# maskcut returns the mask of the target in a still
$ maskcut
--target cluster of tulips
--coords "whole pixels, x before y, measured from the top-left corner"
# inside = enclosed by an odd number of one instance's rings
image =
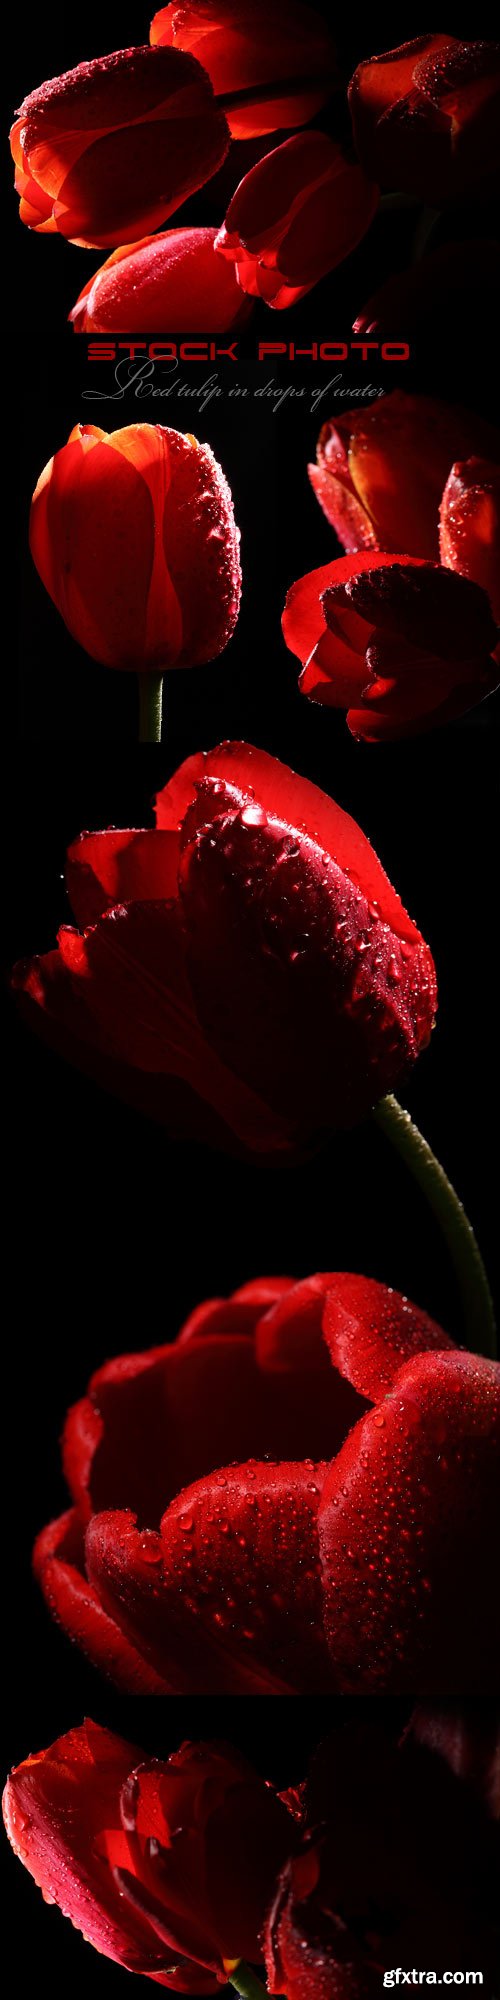
[[[499,682],[500,436],[488,422],[431,398],[394,391],[371,406],[324,424],[310,478],[316,496],[346,553],[301,578],[289,591],[283,618],[285,644],[301,661],[300,688],[311,700],[345,709],[352,733],[368,742],[386,741],[451,721],[488,695]],[[75,639],[96,661],[137,673],[146,702],[145,734],[161,734],[161,707],[150,702],[166,670],[208,663],[226,647],[238,619],[241,582],[239,541],[228,484],[210,448],[190,435],[157,425],[135,424],[109,434],[91,425],[78,425],[41,474],[31,506],[31,549],[41,578]]]
[[[500,1937],[497,1900],[500,1750],[497,1719],[486,1704],[481,1713],[434,1705],[414,1708],[401,1737],[383,1721],[339,1721],[316,1751],[305,1779],[292,1756],[293,1787],[280,1792],[228,1743],[186,1742],[168,1757],[155,1757],[89,1720],[14,1769],[4,1793],[4,1814],[11,1843],[51,1904],[55,1901],[95,1948],[122,1966],[183,1994],[216,1995],[227,1983],[256,2000],[266,1992],[293,2000],[374,2000],[404,1967],[432,1966],[435,1985],[446,1983],[450,1965],[481,1966],[482,1988],[493,1994]]]
[[[463,194],[490,192],[498,163],[500,56],[498,45],[432,33],[359,64],[348,87],[352,135],[344,145],[316,127],[305,130],[341,83],[335,49],[326,20],[298,0],[193,0],[179,7],[173,0],[152,19],[149,45],[104,55],[42,85],[24,100],[10,135],[23,222],[40,233],[57,233],[75,244],[114,251],[81,292],[70,316],[80,331],[219,331],[239,323],[256,297],[277,309],[291,306],[356,248],[375,215],[382,190],[396,190],[410,201],[450,204]],[[257,157],[234,191],[221,227],[161,228],[179,207],[218,172],[226,156],[244,140],[253,142]],[[293,133],[269,152],[264,143],[279,130]]]

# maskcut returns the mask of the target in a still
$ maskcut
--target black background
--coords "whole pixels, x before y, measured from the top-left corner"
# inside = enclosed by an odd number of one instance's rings
[[[440,995],[438,1027],[403,1096],[445,1164],[474,1220],[491,1271],[496,1252],[494,1102],[498,1026],[496,818],[498,756],[494,702],[441,733],[385,748],[354,745],[342,717],[313,706],[297,693],[295,664],[282,644],[279,621],[286,589],[295,576],[335,555],[335,541],[307,483],[305,467],[329,403],[315,419],[300,402],[272,418],[264,406],[211,405],[204,418],[165,416],[210,441],[229,478],[242,535],[244,590],[238,630],[221,662],[168,678],[162,747],[137,747],[135,678],[101,671],[74,646],[34,571],[27,550],[28,500],[42,466],[82,416],[107,424],[163,418],[157,404],[102,416],[80,401],[84,346],[63,323],[77,292],[102,258],[22,230],[12,206],[16,363],[7,398],[15,417],[16,623],[20,636],[16,713],[3,782],[10,909],[4,925],[4,974],[15,957],[49,947],[68,912],[62,879],[65,845],[82,827],[149,823],[151,796],[184,756],[234,734],[269,749],[332,793],[362,824],[436,956]],[[329,1704],[322,1702],[149,1703],[116,1697],[55,1629],[30,1578],[30,1550],[35,1531],[65,1505],[57,1442],[66,1408],[83,1390],[91,1370],[111,1354],[171,1338],[194,1303],[266,1271],[357,1268],[406,1290],[461,1338],[460,1312],[450,1271],[434,1225],[381,1134],[368,1124],[302,1168],[265,1172],[194,1148],[170,1147],[163,1132],[99,1091],[28,1035],[7,1004],[7,1223],[12,1280],[5,1415],[5,1560],[9,1564],[5,1766],[48,1741],[86,1712],[163,1755],[186,1735],[229,1735],[280,1783],[300,1778],[306,1751],[328,1725]],[[60,19],[40,9],[14,50],[13,106],[44,77],[111,48],[147,38],[149,13],[140,7],[91,6]],[[438,323],[407,371],[367,371],[385,386],[415,386],[494,415],[493,362],[486,300],[470,298],[464,322]],[[256,313],[252,333],[348,338],[353,313],[407,249],[407,221],[381,218],[355,256],[291,315]],[[124,1989],[125,1973],[100,1959],[40,1899],[12,1860],[8,1878],[12,1910],[31,1925],[26,1959],[61,1992],[89,1981],[102,1993]],[[352,21],[334,30],[346,76],[366,52],[391,45],[401,33],[380,11],[364,31]],[[180,219],[218,221],[236,176],[232,165],[190,204]],[[488,22],[451,13],[437,24],[455,34],[489,34]],[[452,227],[480,234],[486,218],[464,214]],[[422,18],[404,19],[405,36],[422,30]]]

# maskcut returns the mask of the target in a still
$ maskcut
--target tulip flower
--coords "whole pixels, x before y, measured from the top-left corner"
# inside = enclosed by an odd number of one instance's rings
[[[348,91],[356,147],[365,170],[385,188],[401,190],[434,206],[492,179],[499,164],[498,136],[499,128],[500,44],[481,41],[466,43],[446,34],[424,35],[384,54],[371,56],[357,67]]]
[[[430,397],[394,390],[368,407],[360,407],[324,424],[318,440],[316,464],[308,466],[309,479],[322,509],[347,553],[372,548],[388,552],[404,549],[408,555],[439,560],[439,510],[442,495],[454,460],[478,451],[500,458],[500,436],[489,423],[472,413]]]
[[[297,1843],[296,1825],[285,1802],[235,1749],[214,1743],[185,1743],[166,1760],[148,1757],[133,1744],[88,1720],[18,1766],[7,1782],[3,1803],[5,1824],[14,1849],[51,1902],[55,1901],[95,1948],[130,1971],[143,1974],[175,1992],[213,1995],[230,1977],[230,1965],[241,1958],[260,1959],[260,1934],[279,1868]]]
[[[240,595],[239,534],[235,525],[230,491],[223,473],[208,445],[200,445],[193,436],[155,425],[135,424],[109,434],[91,425],[78,425],[42,472],[32,499],[30,545],[37,570],[74,639],[96,660],[109,667],[138,672],[142,703],[143,730],[161,732],[161,685],[164,670],[207,663],[225,648],[237,622]]]
[[[432,1966],[436,1983],[442,1986],[450,1965],[482,1965],[482,1978],[493,1993],[500,1936],[498,1921],[498,1816],[486,1791],[477,1800],[463,1777],[458,1780],[447,1760],[447,1709],[425,1703],[412,1720],[399,1745],[363,1719],[335,1730],[316,1754],[305,1800],[306,1818],[316,1822],[316,1831],[305,1831],[300,1851],[285,1865],[264,1934],[269,1994],[287,1994],[287,2000],[374,2000],[384,1985],[396,1987],[403,1967]],[[474,1731],[470,1721],[471,1704],[464,1703],[458,1719],[463,1741],[474,1752]],[[500,1753],[496,1728],[496,1763]]]
[[[480,584],[488,596],[495,619],[500,626],[500,467],[475,456],[453,465],[443,495],[440,511],[440,545],[443,564]]]
[[[180,5],[174,0],[155,14],[150,31],[151,42],[192,52],[209,74],[216,95],[223,95],[231,135],[238,140],[308,123],[324,105],[336,80],[335,48],[325,20],[313,8],[296,0],[257,0],[190,0]]]
[[[29,1001],[30,1014],[79,1062],[165,1121],[169,1129],[260,1157],[290,1158],[321,1143],[332,1129],[352,1125],[408,1072],[430,1037],[437,998],[432,956],[358,825],[318,789],[263,752],[239,743],[188,759],[156,798],[156,831],[93,834],[74,842],[68,854],[68,887],[73,908],[85,934],[64,927],[56,951],[17,970],[16,983]]]
[[[243,297],[232,267],[214,254],[215,228],[189,228],[174,230],[144,238],[141,242],[118,248],[84,287],[69,317],[77,333],[141,332],[146,325],[150,333],[223,332],[247,318],[252,304]]]
[[[194,58],[177,50],[144,46],[98,58],[41,85],[24,100],[10,135],[22,221],[40,233],[57,232],[77,244],[99,248],[133,241],[161,225],[183,201],[213,175],[224,160],[229,144],[229,131],[223,111],[216,105],[209,77]]]
[[[378,204],[378,190],[359,166],[346,159],[339,145],[323,133],[315,131],[296,135],[264,157],[241,181],[231,201],[223,225],[215,240],[215,249],[236,266],[237,281],[245,292],[279,309],[291,306],[350,254],[367,231]]]
[[[425,1311],[387,1286],[358,1274],[326,1272],[301,1280],[256,1278],[227,1299],[215,1298],[197,1307],[173,1344],[111,1360],[92,1377],[87,1395],[67,1415],[62,1455],[72,1506],[38,1535],[34,1568],[53,1616],[123,1692],[159,1694],[428,1693],[494,1689],[499,1667],[498,1607],[490,1587],[489,1528],[494,1501],[500,1421],[500,1368],[458,1348]]]
[[[304,664],[298,683],[302,692],[317,702],[346,709],[350,733],[367,742],[388,741],[420,732],[458,717],[496,688],[500,674],[493,654],[498,634],[485,591],[470,579],[415,557],[382,554],[370,549],[327,564],[300,579],[289,590],[283,617],[285,642]]]

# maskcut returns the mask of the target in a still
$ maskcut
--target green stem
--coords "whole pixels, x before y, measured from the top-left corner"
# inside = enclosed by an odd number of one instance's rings
[[[379,204],[379,212],[383,213],[402,210],[406,210],[417,205],[418,198],[403,192],[396,191],[381,194]]]
[[[267,1989],[245,1960],[240,1960],[228,1974],[229,1983],[234,1987],[243,2000],[262,2000],[262,1996],[267,1994]]]
[[[486,1272],[474,1231],[455,1190],[429,1145],[409,1115],[393,1095],[381,1100],[374,1110],[373,1116],[406,1164],[427,1200],[441,1230],[449,1252],[460,1292],[468,1345],[472,1351],[494,1357],[496,1353],[496,1331],[493,1303]]]
[[[144,671],[139,674],[139,742],[156,743],[161,742],[162,720],[162,700],[163,674]]]
[[[429,248],[432,237],[437,226],[441,219],[441,211],[426,205],[422,210],[416,226],[412,247],[411,260],[412,265],[419,263]]]

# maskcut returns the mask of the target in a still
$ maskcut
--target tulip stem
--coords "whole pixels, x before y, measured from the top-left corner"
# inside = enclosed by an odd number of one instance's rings
[[[267,1989],[246,1961],[240,1960],[231,1965],[231,1971],[229,1967],[229,1961],[225,1962],[228,1979],[229,1983],[234,1987],[243,2000],[262,2000],[262,1996],[267,1994]]]
[[[496,1330],[493,1303],[485,1267],[472,1226],[453,1186],[429,1145],[407,1112],[392,1095],[388,1095],[375,1107],[373,1116],[406,1164],[427,1200],[441,1230],[449,1252],[460,1291],[467,1341],[471,1351],[495,1357],[496,1352]]]
[[[163,678],[162,673],[142,672],[139,676],[139,742],[156,743],[161,742],[162,722],[162,700]]]
[[[227,114],[257,104],[273,103],[283,98],[287,100],[295,95],[316,90],[323,92],[328,85],[340,87],[339,73],[335,70],[329,71],[326,67],[321,75],[291,77],[216,94],[215,100],[218,107]]]

